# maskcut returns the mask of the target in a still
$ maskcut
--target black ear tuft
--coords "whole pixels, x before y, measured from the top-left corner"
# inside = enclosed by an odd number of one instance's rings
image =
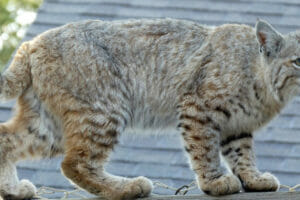
[[[264,21],[260,20],[258,20],[256,24],[256,36],[260,45],[260,50],[264,52],[267,57],[274,56],[279,52],[283,42],[283,38],[281,34],[274,29],[270,24]]]

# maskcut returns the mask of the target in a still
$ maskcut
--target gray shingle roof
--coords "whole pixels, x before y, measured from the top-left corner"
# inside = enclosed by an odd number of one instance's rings
[[[39,11],[36,20],[29,29],[25,38],[27,40],[44,31],[68,22],[89,19],[113,20],[115,19],[169,17],[194,20],[204,24],[215,25],[226,23],[244,23],[253,25],[258,17],[270,22],[280,31],[284,33],[300,28],[300,0],[294,0],[184,0],[154,0],[150,1],[132,0],[45,0]],[[131,177],[143,175],[175,187],[190,183],[194,176],[188,165],[187,160],[181,148],[179,137],[175,135],[165,136],[146,136],[146,139],[124,135],[121,139],[121,143],[113,154],[111,162],[106,169],[114,174]],[[283,112],[256,136],[256,152],[259,169],[273,172],[283,184],[294,185],[300,182],[300,98],[296,97]],[[70,189],[72,187],[60,173],[60,162],[62,157],[51,160],[45,160],[38,162],[23,162],[19,164],[18,170],[20,178],[27,178],[33,181],[38,186],[47,186]],[[0,121],[6,121],[11,115],[11,107],[13,102],[1,104]],[[154,193],[169,194],[174,192],[156,187]],[[194,193],[201,193],[197,189]]]

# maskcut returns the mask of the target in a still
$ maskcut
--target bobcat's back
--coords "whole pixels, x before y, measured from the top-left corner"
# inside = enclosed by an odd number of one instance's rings
[[[122,122],[122,128],[139,129],[151,128],[161,129],[170,127],[174,128],[177,120],[177,112],[176,108],[186,92],[197,93],[208,113],[211,107],[225,106],[231,113],[235,112],[230,122],[222,125],[225,132],[248,130],[254,130],[271,119],[280,108],[276,103],[267,85],[263,82],[264,75],[268,69],[260,67],[260,57],[254,29],[245,25],[225,25],[218,27],[205,27],[192,22],[177,20],[168,19],[164,20],[140,20],[111,22],[91,21],[70,24],[47,32],[39,36],[30,43],[30,59],[32,86],[40,98],[45,99],[51,95],[68,93],[83,104],[78,106],[91,106],[96,110],[100,110],[106,115],[112,114]],[[94,116],[93,120],[100,123],[103,119]],[[275,105],[276,109],[268,109]],[[233,106],[230,102],[237,102]],[[264,103],[261,99],[267,99]],[[213,116],[217,119],[221,116]]]
[[[212,28],[201,26],[195,23],[168,19],[166,20],[152,20],[121,22],[113,22],[91,21],[71,24],[45,33],[37,38],[32,43],[33,49],[39,49],[32,56],[33,85],[42,94],[56,93],[57,88],[52,88],[51,85],[60,85],[61,89],[68,90],[76,97],[98,109],[109,110],[114,109],[114,102],[121,102],[124,107],[122,114],[126,118],[128,126],[143,128],[152,127],[160,128],[174,124],[176,119],[175,101],[178,97],[178,93],[184,82],[189,80],[192,73],[187,64],[192,56],[207,42],[207,37]],[[45,85],[39,83],[47,83],[49,90],[44,89]],[[107,109],[101,104],[109,105]]]

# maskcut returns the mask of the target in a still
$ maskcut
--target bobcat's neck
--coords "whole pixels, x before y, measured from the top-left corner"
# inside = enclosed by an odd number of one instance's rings
[[[262,96],[262,100],[259,102],[261,103],[263,108],[265,109],[261,110],[265,113],[266,117],[268,117],[271,119],[282,109],[287,102],[285,101],[281,101],[278,97],[278,95],[274,89],[272,82],[271,75],[272,71],[268,68],[263,61],[262,55],[258,53],[258,56],[255,62],[256,62],[255,67],[255,75],[257,78],[257,84],[260,88],[260,95]]]
[[[279,78],[279,76],[277,72],[276,74],[277,69],[273,68],[272,66],[268,66],[264,60],[263,55],[259,53],[259,56],[257,60],[257,67],[256,74],[259,79],[264,86],[265,88],[265,95],[266,102],[267,104],[275,109],[277,113],[297,94],[297,88],[293,87],[292,88],[288,87],[283,87],[279,89],[275,87],[275,80]]]

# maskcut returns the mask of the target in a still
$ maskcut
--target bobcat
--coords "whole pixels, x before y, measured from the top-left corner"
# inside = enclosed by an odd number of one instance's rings
[[[113,148],[118,142],[118,136],[127,129],[140,129],[149,128],[162,129],[177,126],[180,132],[199,186],[206,193],[212,195],[225,195],[239,192],[243,187],[245,191],[276,191],[279,187],[278,179],[269,173],[260,173],[256,167],[253,149],[253,132],[271,120],[298,91],[300,74],[300,31],[282,35],[266,22],[259,19],[255,28],[245,25],[228,24],[216,27],[203,26],[189,21],[170,19],[159,19],[155,20],[138,20],[107,22],[99,21],[89,21],[73,23],[50,30],[21,45],[10,66],[0,77],[1,99],[18,98],[14,118],[0,125],[0,193],[3,198],[21,199],[35,196],[36,187],[27,180],[18,180],[15,163],[23,159],[49,157],[64,154],[64,159],[61,165],[62,173],[75,184],[93,194],[115,200],[143,197],[151,194],[152,184],[146,177],[126,178],[111,175],[104,170],[104,164]],[[220,169],[220,151],[231,169],[230,173],[224,174]]]

